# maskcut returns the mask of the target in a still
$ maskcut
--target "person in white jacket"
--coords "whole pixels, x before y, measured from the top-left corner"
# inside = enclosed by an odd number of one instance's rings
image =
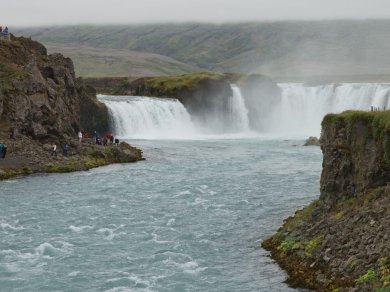
[[[81,131],[78,132],[79,143],[81,143],[82,139],[83,136]]]

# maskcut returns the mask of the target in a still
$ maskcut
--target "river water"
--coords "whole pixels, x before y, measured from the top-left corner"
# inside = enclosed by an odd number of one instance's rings
[[[260,246],[260,242],[276,231],[284,219],[319,196],[319,181],[322,155],[319,147],[302,147],[303,140],[250,138],[246,139],[160,140],[131,140],[130,143],[143,149],[147,160],[132,164],[118,164],[77,173],[40,175],[0,182],[0,291],[294,291],[284,284],[285,275]]]

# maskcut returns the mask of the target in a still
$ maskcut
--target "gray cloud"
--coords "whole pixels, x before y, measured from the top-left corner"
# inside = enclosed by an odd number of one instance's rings
[[[354,19],[390,18],[390,1],[386,0],[126,0],[60,0],[11,0],[6,3],[0,0],[0,23],[12,26],[27,26],[77,24],[123,24],[169,22],[212,22],[216,23],[254,21],[291,20]]]

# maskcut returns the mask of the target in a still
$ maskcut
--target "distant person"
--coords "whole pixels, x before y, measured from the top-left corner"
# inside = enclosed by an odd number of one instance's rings
[[[100,146],[101,142],[101,141],[99,133],[98,134],[95,130],[95,136],[96,144],[99,144]]]
[[[51,156],[56,156],[57,152],[55,151],[57,151],[57,147],[55,143],[53,143],[51,150]]]
[[[111,134],[108,132],[106,135],[107,140],[109,141],[111,137]]]
[[[113,144],[114,142],[114,137],[111,133],[110,140],[110,144]]]
[[[63,154],[64,156],[68,156],[69,150],[69,144],[66,142],[63,146]]]
[[[82,141],[83,136],[81,131],[78,132],[79,143],[83,142]]]
[[[9,135],[10,139],[11,139],[15,140],[16,136],[16,132],[15,128],[10,128]]]
[[[4,143],[3,145],[2,156],[3,159],[5,159],[7,151],[7,147]]]
[[[115,144],[117,147],[119,143],[119,139],[117,138],[115,138]]]
[[[0,143],[0,157],[3,157],[4,144],[2,143]]]
[[[2,26],[0,26],[0,33],[1,33],[3,29],[2,30]]]
[[[8,34],[8,27],[6,26],[3,31],[4,34]]]
[[[107,146],[108,139],[105,137],[103,139],[103,145],[106,146]]]

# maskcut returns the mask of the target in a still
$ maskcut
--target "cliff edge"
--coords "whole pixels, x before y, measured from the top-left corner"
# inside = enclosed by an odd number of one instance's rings
[[[104,134],[109,128],[109,115],[106,106],[97,100],[95,89],[84,84],[83,78],[76,78],[72,60],[59,54],[48,55],[45,47],[39,43],[27,38],[11,36],[11,40],[0,40],[0,143],[7,146],[6,158],[0,157],[0,179],[11,177],[20,174],[27,174],[37,172],[60,172],[85,169],[115,162],[128,162],[142,159],[141,151],[124,143],[119,147],[98,148],[91,140],[83,140],[81,144],[76,140],[78,131],[90,132],[90,136],[95,130]],[[58,155],[50,156],[50,148],[55,143],[58,148]],[[69,149],[62,155],[61,147],[67,144]]]
[[[390,187],[388,183],[390,179],[390,112],[357,112],[349,111],[338,115],[330,114],[325,117],[322,124],[321,146],[323,153],[323,167],[320,186],[321,193],[319,199],[287,219],[277,233],[262,243],[263,247],[270,251],[272,256],[289,274],[288,283],[294,287],[303,287],[323,291],[390,291]]]

